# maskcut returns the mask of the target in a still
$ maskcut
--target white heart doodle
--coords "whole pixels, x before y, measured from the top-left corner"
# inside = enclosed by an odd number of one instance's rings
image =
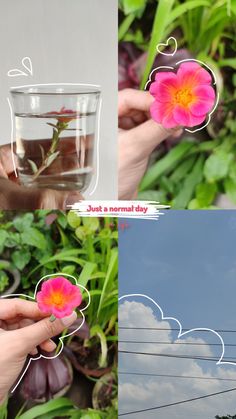
[[[12,69],[7,72],[7,76],[12,77],[22,76],[26,76],[26,77],[30,75],[33,76],[33,69],[32,62],[30,58],[31,57],[26,56],[25,58],[24,56],[21,62],[23,66],[27,71],[26,73],[25,71],[18,69]]]
[[[169,37],[166,43],[159,43],[156,48],[157,52],[160,54],[168,56],[174,56],[176,52],[178,47],[177,42],[177,40],[173,37]],[[160,50],[160,48],[165,47],[171,46],[170,45],[170,41],[173,41],[174,43],[174,51],[172,52],[164,52]]]

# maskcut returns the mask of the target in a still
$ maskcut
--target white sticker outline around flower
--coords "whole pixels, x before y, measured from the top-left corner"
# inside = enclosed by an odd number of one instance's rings
[[[16,389],[22,380],[28,369],[32,361],[36,361],[42,358],[50,360],[57,358],[62,352],[64,348],[64,344],[63,339],[72,335],[82,328],[85,322],[85,317],[83,312],[88,308],[91,302],[91,296],[87,288],[80,284],[76,278],[72,275],[61,272],[57,272],[57,273],[45,275],[38,281],[35,287],[35,291],[33,297],[21,293],[17,294],[17,293],[0,296],[1,299],[13,298],[20,297],[24,297],[33,301],[36,302],[36,295],[38,291],[39,284],[47,278],[51,278],[55,276],[60,276],[68,277],[74,280],[74,284],[86,292],[88,296],[88,302],[86,306],[79,311],[82,317],[82,321],[79,327],[72,332],[65,335],[59,338],[61,345],[60,351],[55,355],[51,357],[40,354],[39,356],[35,357],[30,356],[29,360],[26,366],[20,376],[17,382],[11,390],[12,394]]]
[[[147,90],[148,85],[153,82],[152,77],[154,73],[158,72],[159,69],[168,69],[175,70],[181,63],[186,62],[193,61],[199,64],[205,66],[211,73],[213,81],[214,79],[213,86],[215,87],[216,91],[216,99],[215,104],[213,108],[209,114],[208,112],[206,123],[202,126],[193,130],[184,127],[185,132],[194,133],[203,129],[207,127],[211,120],[211,116],[216,109],[218,105],[220,96],[219,93],[217,86],[217,79],[215,74],[213,70],[205,63],[199,60],[192,58],[188,58],[177,62],[176,63],[174,67],[170,66],[160,66],[153,69],[149,75],[148,81],[147,81],[145,85],[144,90]],[[178,45],[176,38],[172,37],[171,37],[167,39],[167,43],[158,44],[156,48],[158,53],[163,55],[174,56],[177,51]],[[176,47],[174,52],[170,54],[171,53],[165,53],[159,50],[158,47],[160,45],[168,45],[168,41],[171,39],[175,41],[175,43]]]
[[[149,300],[149,302],[153,303],[155,306],[159,311],[161,315],[161,321],[174,321],[178,324],[179,330],[177,337],[177,339],[179,339],[191,333],[204,331],[212,333],[218,337],[221,342],[222,346],[222,351],[220,356],[217,362],[216,363],[217,366],[224,365],[231,365],[236,366],[236,362],[228,361],[224,361],[225,350],[225,346],[224,341],[222,337],[218,332],[213,329],[202,327],[194,328],[184,331],[183,332],[183,327],[181,322],[176,318],[167,316],[165,316],[163,311],[159,304],[152,298],[147,295],[138,293],[132,293],[130,294],[125,294],[118,298],[118,302],[119,302],[128,298],[141,298]]]

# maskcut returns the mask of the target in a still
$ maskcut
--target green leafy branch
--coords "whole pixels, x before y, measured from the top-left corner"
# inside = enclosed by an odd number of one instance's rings
[[[51,165],[59,155],[60,151],[57,150],[60,138],[60,134],[65,130],[67,129],[69,124],[65,122],[58,120],[57,124],[47,123],[49,125],[53,127],[53,133],[52,140],[50,148],[46,154],[45,153],[44,149],[41,145],[39,146],[41,151],[42,158],[42,162],[40,167],[38,168],[35,162],[29,159],[28,160],[29,163],[34,174],[32,181],[35,181],[41,173]]]

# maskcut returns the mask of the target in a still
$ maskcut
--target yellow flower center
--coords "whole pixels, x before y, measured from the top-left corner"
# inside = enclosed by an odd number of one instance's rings
[[[60,293],[54,293],[52,296],[52,303],[55,305],[59,306],[63,304],[64,303],[64,299],[62,294]]]
[[[190,90],[191,89],[183,88],[185,89],[181,89],[177,91],[176,90],[175,97],[175,103],[176,103],[183,106],[184,107],[188,106],[193,99],[193,96]]]

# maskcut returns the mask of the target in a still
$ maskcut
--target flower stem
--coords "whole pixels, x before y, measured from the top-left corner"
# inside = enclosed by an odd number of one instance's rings
[[[56,317],[52,314],[49,319],[50,322],[54,322],[56,319]]]
[[[59,153],[59,151],[57,151],[61,132],[68,128],[68,123],[58,120],[57,125],[49,124],[53,126],[53,133],[52,140],[50,148],[45,156],[42,154],[42,161],[41,165],[38,169],[34,174],[31,181],[35,181],[41,173],[51,165],[57,157]],[[41,146],[41,152],[43,153],[43,149]]]

